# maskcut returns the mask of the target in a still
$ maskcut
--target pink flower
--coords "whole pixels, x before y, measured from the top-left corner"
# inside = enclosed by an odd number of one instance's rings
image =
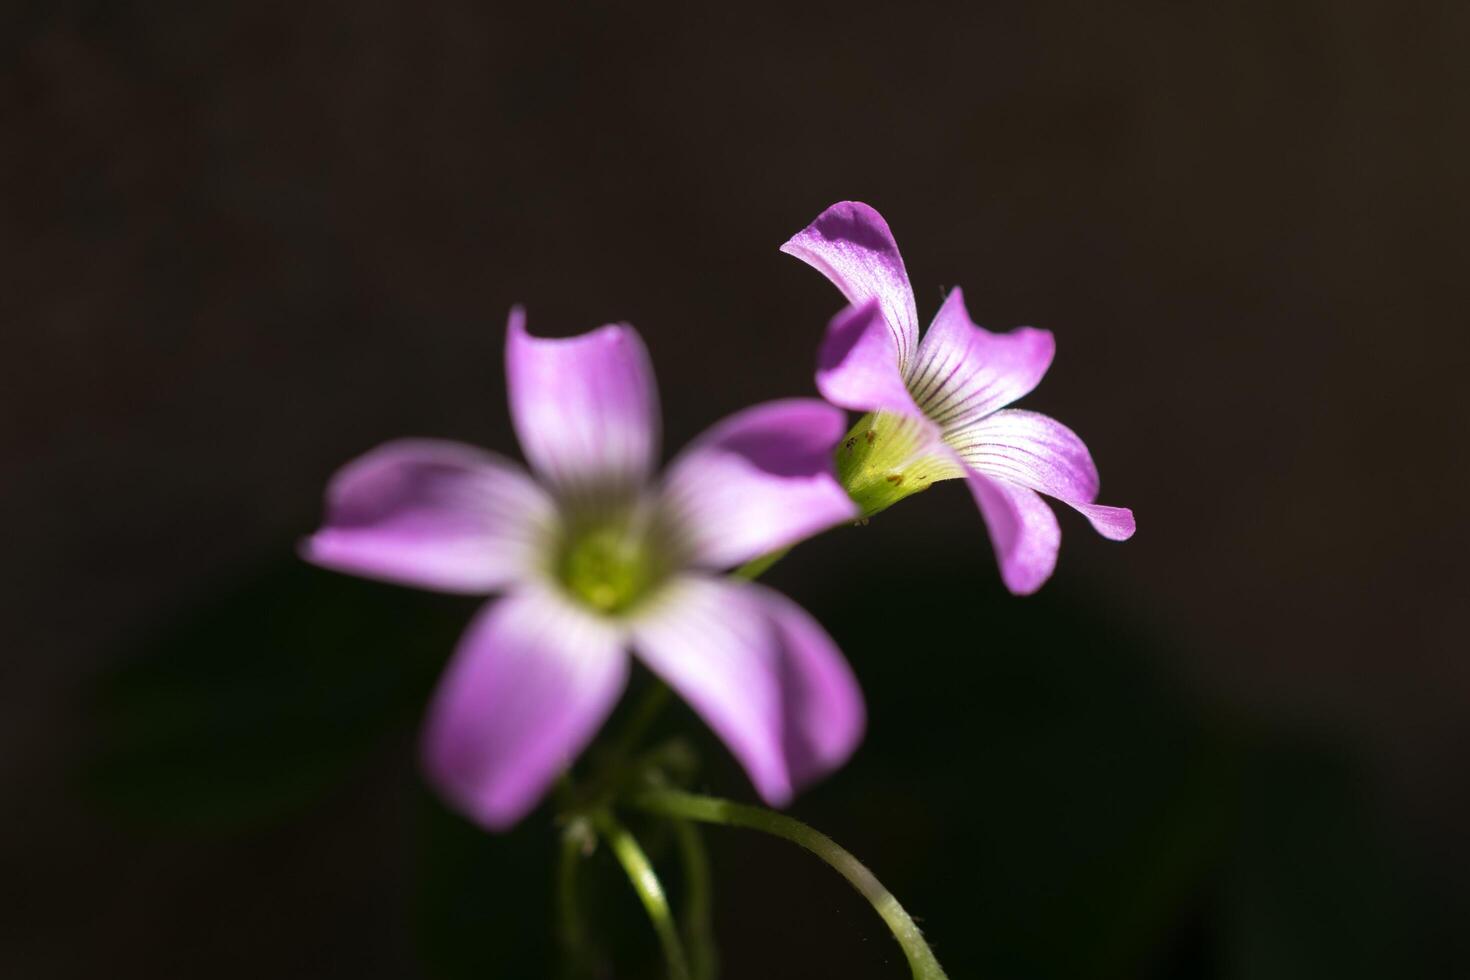
[[[1131,510],[1095,504],[1100,478],[1082,439],[1061,423],[1038,413],[1004,407],[1035,388],[1055,354],[1052,333],[1029,327],[998,335],[971,323],[959,288],[951,290],[921,343],[913,294],[899,250],[884,219],[871,206],[844,201],[829,208],[781,248],[824,274],[853,305],[831,321],[819,353],[817,386],[834,405],[871,413],[851,434],[838,454],[839,477],[867,515],[939,480],[964,477],[987,523],[1005,584],[1015,594],[1033,593],[1051,576],[1061,539],[1056,517],[1038,493],[1058,499],[1084,514],[1102,536],[1123,541],[1135,532]]]
[[[622,693],[630,670],[629,649],[692,705],[737,756],[765,801],[783,806],[798,787],[842,765],[862,737],[864,704],[850,669],[827,633],[797,605],[767,587],[721,575],[718,571],[781,548],[854,516],[857,509],[832,476],[832,449],[846,426],[841,412],[816,400],[777,401],[750,408],[722,421],[680,454],[659,480],[652,477],[659,449],[659,417],[652,369],[639,335],[627,325],[610,325],[568,340],[530,337],[518,308],[510,316],[506,358],[512,419],[535,477],[500,456],[452,442],[415,440],[387,443],[342,468],[328,485],[326,524],[303,545],[307,559],[333,569],[445,592],[501,594],[469,625],[431,704],[422,744],[427,772],[453,806],[489,828],[504,828],[524,815],[593,737]]]

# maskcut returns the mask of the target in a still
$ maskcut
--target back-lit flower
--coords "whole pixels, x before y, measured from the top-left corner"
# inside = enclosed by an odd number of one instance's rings
[[[534,477],[505,458],[458,443],[418,440],[387,443],[344,467],[328,485],[326,524],[303,546],[306,558],[329,568],[450,593],[503,593],[471,623],[442,679],[425,723],[424,760],[431,778],[458,809],[488,827],[503,828],[523,816],[595,735],[626,685],[632,651],[700,714],[740,761],[764,800],[782,806],[798,787],[844,763],[863,733],[864,705],[852,673],[827,633],[796,604],[764,586],[718,574],[722,570],[790,545],[857,513],[832,473],[832,450],[846,426],[841,412],[816,399],[765,403],[726,418],[683,451],[658,480],[653,475],[659,449],[659,416],[653,375],[642,340],[629,325],[610,325],[567,340],[530,337],[519,308],[510,317],[506,356],[511,416]]]
[[[1061,539],[1056,517],[1037,492],[1059,499],[1084,514],[1100,534],[1114,540],[1126,540],[1136,529],[1131,510],[1095,504],[1100,480],[1082,439],[1061,423],[1039,413],[1004,408],[1037,386],[1052,361],[1055,343],[1049,331],[1026,327],[997,335],[971,322],[959,288],[951,290],[921,342],[914,299],[902,258],[886,222],[876,210],[859,202],[841,202],[829,208],[781,248],[824,274],[853,304],[831,322],[819,352],[817,384],[824,397],[838,406],[871,413],[851,432],[838,453],[839,476],[866,516],[942,479],[965,478],[989,529],[1005,584],[1015,594],[1033,593],[1051,576]]]

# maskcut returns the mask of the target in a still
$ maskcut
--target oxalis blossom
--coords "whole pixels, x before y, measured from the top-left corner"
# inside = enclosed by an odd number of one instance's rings
[[[1131,510],[1096,504],[1100,478],[1087,448],[1072,430],[1044,414],[1005,407],[1034,389],[1050,366],[1055,347],[1050,331],[1026,327],[998,335],[972,323],[958,287],[950,291],[921,342],[914,297],[901,255],[886,222],[876,210],[859,202],[841,202],[829,208],[781,248],[824,274],[853,304],[831,321],[819,351],[817,385],[824,397],[835,405],[867,413],[838,449],[839,477],[866,517],[941,480],[965,478],[987,525],[1005,584],[1014,594],[1034,593],[1053,573],[1061,537],[1056,516],[1039,494],[1051,496],[1081,512],[1105,538],[1124,541],[1135,532]]]
[[[817,400],[775,401],[737,413],[710,429],[653,478],[661,431],[653,373],[641,338],[628,325],[610,325],[567,340],[531,337],[518,308],[510,315],[506,361],[511,418],[534,476],[504,458],[463,444],[426,440],[393,441],[348,464],[329,482],[325,525],[303,545],[306,558],[328,568],[449,593],[503,593],[478,614],[458,644],[430,706],[422,742],[426,772],[453,806],[488,828],[504,828],[523,816],[594,736],[624,689],[630,670],[630,650],[694,708],[729,747],[767,803],[783,806],[798,787],[844,763],[862,736],[865,708],[853,674],[828,634],[796,604],[769,588],[718,573],[854,517],[857,509],[833,477],[832,451],[847,425],[840,411]]]

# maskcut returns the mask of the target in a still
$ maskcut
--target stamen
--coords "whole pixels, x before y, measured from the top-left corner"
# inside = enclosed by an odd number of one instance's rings
[[[671,548],[667,546],[667,535],[637,508],[618,514],[593,514],[569,523],[559,542],[553,567],[553,575],[572,597],[605,615],[622,614],[652,595],[667,578],[675,563]]]

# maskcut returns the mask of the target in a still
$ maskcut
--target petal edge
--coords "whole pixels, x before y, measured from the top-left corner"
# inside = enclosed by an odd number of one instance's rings
[[[630,663],[621,631],[570,606],[549,591],[534,588],[493,602],[473,620],[438,684],[423,731],[422,756],[427,773],[451,805],[490,830],[506,829],[534,808],[557,775],[568,766],[597,732],[625,686]]]
[[[577,336],[552,339],[531,336],[525,329],[525,312],[518,306],[510,313],[506,346],[507,387],[513,424],[524,452],[533,469],[564,492],[625,490],[644,484],[658,454],[660,420],[654,376],[647,351],[636,330],[627,324],[610,324]]]
[[[804,229],[781,246],[781,251],[796,257],[820,272],[839,289],[851,304],[859,305],[871,299],[877,299],[903,365],[910,360],[918,345],[918,325],[913,294],[903,261],[890,229],[881,215],[869,205],[854,201],[842,201],[827,208]]]
[[[1060,543],[1060,529],[1053,512],[1039,495],[1030,489],[1009,484],[972,471],[967,477],[967,482],[986,523],[1004,583],[1013,594],[1026,595],[1036,592],[1050,577],[1055,569]]]
[[[849,307],[831,319],[819,349],[815,385],[826,400],[835,405],[862,412],[886,410],[908,415],[923,415],[905,385],[900,354],[875,299]]]
[[[973,323],[964,304],[962,291],[958,286],[950,291],[926,334],[908,380],[915,400],[929,417],[946,429],[976,421],[1032,391],[1048,370],[1056,349],[1051,332],[1025,326],[1006,333],[993,333]]]
[[[785,806],[799,786],[828,772],[845,761],[861,737],[864,718],[861,696],[846,664],[825,632],[791,601],[755,584],[690,574],[671,584],[666,600],[633,625],[635,653],[684,698],[724,742],[744,768],[763,799],[772,806]]]
[[[667,471],[660,500],[687,539],[694,563],[702,567],[725,568],[791,545],[855,515],[857,509],[834,477],[833,451],[847,425],[841,411],[814,399],[791,399],[761,404],[739,412],[716,424],[681,453]]]
[[[383,444],[343,466],[330,480],[326,492],[326,517],[324,526],[301,544],[304,559],[333,570],[445,592],[479,594],[495,591],[525,575],[538,557],[540,540],[550,532],[556,518],[551,500],[519,466],[492,453],[447,440],[405,439]]]
[[[1125,540],[1134,533],[1134,518],[1130,509],[1094,504],[1100,486],[1097,469],[1085,444],[1071,429],[1049,416],[1025,410],[1008,409],[997,412],[964,428],[946,433],[946,440],[967,465],[998,480],[1028,488],[1056,498],[1084,514],[1100,534],[1112,540]]]

